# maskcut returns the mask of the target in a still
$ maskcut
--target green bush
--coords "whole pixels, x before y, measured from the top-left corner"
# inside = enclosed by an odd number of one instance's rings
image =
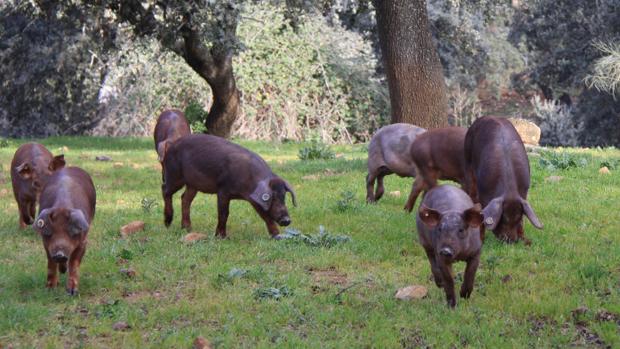
[[[184,111],[184,113],[194,133],[198,132],[202,132],[206,131],[205,123],[208,113],[201,104],[196,101],[191,101],[187,106]]]
[[[325,144],[315,140],[313,140],[310,146],[306,147],[300,149],[298,156],[300,160],[307,160],[328,159],[332,159],[336,157],[334,153],[329,146]]]

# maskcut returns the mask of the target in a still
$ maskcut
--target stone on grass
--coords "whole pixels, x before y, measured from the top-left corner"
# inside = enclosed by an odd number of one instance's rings
[[[109,156],[103,155],[99,155],[101,156],[96,156],[95,160],[98,161],[110,161],[112,160]]]
[[[125,225],[120,228],[120,232],[122,237],[126,237],[137,232],[142,231],[144,230],[145,224],[143,221],[134,221]]]
[[[121,168],[125,165],[121,162],[115,162],[113,165],[114,168]]]
[[[509,118],[508,120],[512,123],[515,128],[522,139],[523,143],[533,145],[538,145],[540,140],[541,132],[540,128],[532,122],[519,118]]]
[[[201,336],[200,336],[196,338],[193,344],[193,349],[210,349],[212,348],[210,343],[208,340]]]
[[[400,197],[401,193],[400,191],[390,191],[389,194],[390,196],[395,197]]]
[[[192,243],[197,241],[202,240],[207,238],[207,235],[202,233],[195,232],[191,232],[183,237],[183,242],[188,243]]]
[[[605,166],[599,169],[599,174],[602,174],[606,175],[611,174],[611,173],[608,167]]]
[[[114,331],[123,331],[129,328],[129,326],[126,322],[120,321],[115,323],[114,323],[112,327]]]
[[[5,196],[9,194],[7,193],[9,193],[7,189],[4,188],[0,190],[0,197],[4,197]]]
[[[406,287],[405,287],[398,290],[395,296],[397,299],[404,300],[421,299],[427,296],[428,291],[425,286],[417,285],[411,285]]]

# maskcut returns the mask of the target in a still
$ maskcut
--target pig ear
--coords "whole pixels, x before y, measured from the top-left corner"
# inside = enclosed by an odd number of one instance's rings
[[[471,208],[469,209],[464,211],[463,215],[463,219],[466,224],[470,227],[476,228],[480,226],[483,222],[484,218],[481,212],[481,206],[480,204],[476,204]]]
[[[32,169],[29,163],[25,162],[15,168],[17,172],[22,178],[27,179],[31,177],[32,173]]]
[[[168,148],[168,142],[166,139],[158,144],[157,150],[158,154],[158,159],[161,163],[162,162],[164,161],[165,153],[167,152]]]
[[[55,156],[51,161],[49,165],[49,170],[51,171],[55,171],[60,169],[64,167],[66,163],[65,164],[64,154],[60,154],[62,155]]]
[[[259,205],[263,210],[268,211],[271,205],[272,197],[272,191],[268,184],[268,180],[263,180],[258,183],[254,191],[251,193],[249,197],[251,201]]]
[[[287,181],[283,180],[283,181],[285,185],[286,191],[291,192],[292,202],[295,207],[297,207],[296,196],[294,191],[290,184]]]
[[[525,199],[521,199],[521,203],[525,214],[533,225],[538,229],[542,229],[543,225],[539,220],[534,211],[530,205]]]
[[[494,199],[486,206],[482,212],[484,219],[484,224],[487,229],[494,230],[497,226],[501,218],[503,211],[503,207],[504,197],[499,197]]]
[[[433,209],[429,208],[425,206],[421,206],[419,210],[419,215],[420,219],[424,222],[424,224],[430,227],[433,227],[437,225],[441,219],[441,216],[439,212]]]
[[[72,209],[70,213],[69,226],[69,233],[72,235],[76,235],[85,233],[89,230],[89,225],[82,211],[78,209]]]

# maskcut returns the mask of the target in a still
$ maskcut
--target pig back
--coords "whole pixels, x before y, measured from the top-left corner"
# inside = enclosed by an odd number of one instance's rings
[[[47,208],[56,207],[79,209],[83,211],[90,224],[95,213],[96,199],[96,193],[94,185],[90,176],[87,172],[78,167],[67,167],[55,172],[50,178],[44,187],[40,199],[40,211]]]
[[[521,139],[511,123],[506,119],[490,117],[484,117],[475,121],[468,131],[465,140],[465,155],[468,168],[475,177],[480,201],[483,206],[487,205],[493,198],[511,194],[515,195],[518,193],[521,197],[526,198],[530,183],[530,170],[527,155]]]
[[[442,214],[449,211],[455,211],[462,212],[474,206],[473,202],[469,196],[462,190],[452,185],[441,185],[433,188],[427,192],[421,204],[427,207],[438,211]]]
[[[173,109],[171,110],[167,110],[161,113],[155,126],[154,135],[155,146],[156,150],[159,143],[164,140],[168,140],[173,141],[190,134],[191,132],[188,121],[187,120],[182,112],[178,110]]]
[[[410,124],[400,123],[396,123],[381,128],[373,137],[369,145],[369,168],[372,162],[379,162],[383,161],[390,170],[402,176],[410,176],[415,175],[415,168],[409,154],[409,149],[411,145],[415,140],[417,136],[425,132],[425,129]]]

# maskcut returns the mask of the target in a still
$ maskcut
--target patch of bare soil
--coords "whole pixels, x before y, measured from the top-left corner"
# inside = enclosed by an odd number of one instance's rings
[[[312,268],[308,270],[312,277],[314,283],[319,284],[329,284],[341,286],[345,286],[350,282],[346,274],[340,272],[334,267],[330,267],[326,269],[312,269]]]

